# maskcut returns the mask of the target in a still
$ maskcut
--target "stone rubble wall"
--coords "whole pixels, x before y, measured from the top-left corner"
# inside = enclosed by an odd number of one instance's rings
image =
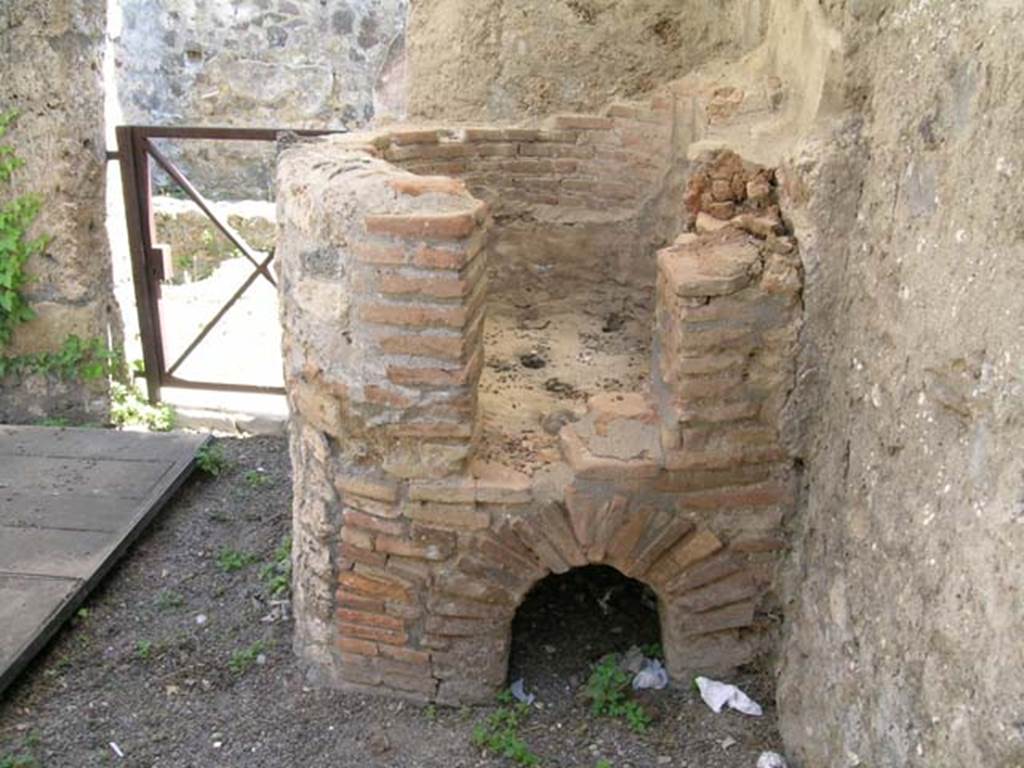
[[[375,118],[374,88],[387,65],[402,55],[407,0],[169,0],[121,0],[122,26],[116,44],[116,77],[125,123],[166,125],[232,125],[246,127],[359,128]],[[170,144],[168,150],[202,192],[216,199],[271,199],[274,150],[260,143],[182,142]]]
[[[701,439],[723,449],[712,462],[693,462],[694,426],[681,423],[687,405],[707,396],[679,379],[665,409],[645,392],[592,397],[586,418],[561,430],[565,475],[555,500],[540,492],[530,475],[474,459],[478,428],[476,386],[483,357],[481,326],[486,299],[485,260],[528,256],[502,250],[504,229],[529,220],[541,251],[551,230],[628,225],[636,255],[623,269],[654,274],[659,261],[668,311],[686,334],[694,330],[677,297],[706,297],[729,310],[729,301],[770,308],[776,292],[788,295],[784,305],[798,315],[799,271],[781,277],[757,227],[741,216],[721,224],[734,234],[719,259],[727,270],[741,257],[745,279],[729,283],[666,268],[673,260],[692,260],[721,235],[686,236],[654,260],[649,247],[666,239],[645,226],[670,226],[660,212],[672,206],[677,228],[686,217],[683,188],[663,166],[676,162],[675,103],[653,107],[616,105],[608,116],[561,115],[536,128],[407,128],[283,145],[279,166],[279,247],[287,386],[293,413],[291,439],[297,486],[295,501],[297,651],[334,684],[450,703],[489,700],[505,681],[511,619],[524,595],[544,575],[591,563],[606,563],[651,585],[659,596],[668,667],[679,681],[694,671],[726,670],[769,648],[775,626],[768,616],[780,521],[794,499],[787,458],[745,422],[704,426]],[[743,374],[793,349],[770,335],[778,320],[755,313],[739,317],[766,346],[764,359],[749,360]],[[789,383],[769,377],[747,391],[747,399],[769,420]],[[599,250],[559,265],[564,273],[589,269],[608,273],[609,253]],[[772,222],[770,205],[755,218]],[[701,342],[706,357],[719,351]],[[679,359],[691,353],[681,341]]]
[[[103,4],[81,0],[42,0],[30,3],[0,4],[0,58],[4,63],[0,86],[0,111],[15,109],[21,114],[4,139],[27,164],[15,173],[11,195],[36,194],[42,207],[30,236],[48,235],[52,238],[43,256],[31,260],[26,267],[32,281],[23,289],[37,317],[17,329],[11,345],[0,354],[28,354],[57,351],[71,333],[83,339],[98,338],[120,343],[120,320],[113,294],[109,252],[104,223],[105,167],[103,125],[103,95],[101,78],[105,16]],[[33,375],[0,381],[0,422],[32,422],[48,416],[103,423],[108,410],[106,381],[66,382],[53,375]]]

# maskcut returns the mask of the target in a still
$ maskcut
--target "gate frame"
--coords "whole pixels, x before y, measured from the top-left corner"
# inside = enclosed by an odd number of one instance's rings
[[[153,144],[152,139],[175,139],[276,142],[284,135],[315,137],[347,132],[343,129],[307,129],[121,125],[115,129],[129,244],[148,398],[153,405],[160,401],[161,387],[176,387],[190,389],[268,394],[284,394],[284,387],[187,380],[174,375],[176,370],[255,280],[262,276],[276,287],[276,282],[269,268],[275,254],[260,252],[250,247],[226,220],[221,219],[176,165]],[[152,200],[152,160],[157,164],[254,266],[254,271],[213,318],[205,324],[193,341],[169,368],[164,350],[160,304],[161,282],[168,273],[167,251],[155,243],[156,232]]]

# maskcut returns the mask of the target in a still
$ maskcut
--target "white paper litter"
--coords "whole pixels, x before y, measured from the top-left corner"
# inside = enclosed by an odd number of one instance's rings
[[[718,713],[726,706],[748,715],[759,717],[764,713],[761,706],[752,700],[736,686],[709,679],[705,677],[698,677],[694,679],[698,687],[702,699],[713,712]]]
[[[524,689],[524,680],[521,678],[511,684],[510,689],[509,689],[512,695],[517,701],[529,705],[533,704],[536,697],[534,694],[527,694]]]
[[[633,690],[651,689],[656,690],[660,690],[666,687],[669,681],[669,677],[660,660],[645,658],[641,668],[634,677],[632,683]]]
[[[767,751],[761,753],[756,764],[756,768],[788,768],[786,761],[781,755],[775,752]]]

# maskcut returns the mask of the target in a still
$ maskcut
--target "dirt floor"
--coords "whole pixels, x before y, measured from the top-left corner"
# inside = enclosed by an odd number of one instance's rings
[[[195,475],[87,603],[79,615],[0,701],[0,767],[78,768],[91,766],[290,767],[398,766],[447,768],[512,765],[472,745],[472,730],[494,709],[434,707],[312,688],[290,650],[291,623],[286,603],[269,597],[267,566],[288,534],[290,518],[289,462],[285,442],[278,437],[219,441],[228,465],[218,477]],[[645,734],[632,733],[622,721],[594,717],[578,693],[594,662],[606,653],[657,640],[656,615],[641,587],[599,567],[542,582],[528,598],[516,619],[511,669],[539,699],[520,734],[545,767],[688,766],[692,768],[753,767],[761,749],[779,749],[769,675],[752,669],[734,679],[767,709],[764,719],[752,719],[735,713],[711,714],[691,688],[647,694],[642,700],[656,720]]]

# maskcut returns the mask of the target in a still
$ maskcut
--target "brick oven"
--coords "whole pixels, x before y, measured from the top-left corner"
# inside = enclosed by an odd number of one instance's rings
[[[794,503],[793,464],[780,442],[781,413],[793,384],[795,347],[801,318],[799,257],[779,214],[774,173],[724,151],[698,152],[691,145],[692,104],[666,93],[647,103],[614,104],[602,115],[559,115],[535,127],[398,128],[283,145],[279,156],[279,270],[294,474],[294,585],[297,651],[337,685],[452,703],[487,701],[505,684],[512,618],[527,592],[544,576],[591,564],[607,565],[651,587],[657,597],[666,666],[674,679],[731,668],[769,649],[775,632],[772,583],[784,516]]]

